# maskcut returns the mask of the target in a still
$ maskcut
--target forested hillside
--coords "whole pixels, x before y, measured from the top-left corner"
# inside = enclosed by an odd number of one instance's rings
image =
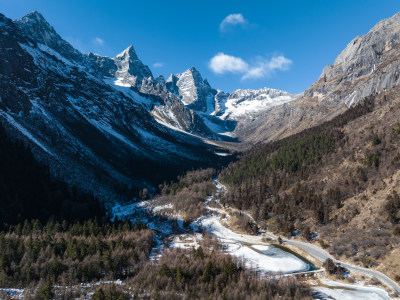
[[[0,225],[5,223],[12,224],[21,223],[26,219],[30,220],[35,218],[45,223],[52,216],[59,220],[83,220],[95,217],[103,218],[106,214],[105,208],[102,205],[93,195],[84,193],[73,187],[68,185],[60,179],[51,177],[48,167],[44,164],[36,160],[29,148],[20,141],[11,139],[0,124]]]
[[[400,145],[399,122],[400,118],[398,88],[381,94],[368,97],[361,103],[331,121],[276,142],[267,145],[250,152],[237,162],[232,163],[220,173],[220,180],[229,186],[229,193],[221,201],[226,205],[249,211],[258,223],[277,233],[289,236],[301,233],[306,239],[311,240],[313,231],[318,231],[320,243],[325,247],[329,247],[335,255],[351,257],[365,266],[378,266],[390,263],[388,259],[399,242],[400,227],[398,223],[399,196]],[[392,271],[393,277],[399,275],[393,266]]]

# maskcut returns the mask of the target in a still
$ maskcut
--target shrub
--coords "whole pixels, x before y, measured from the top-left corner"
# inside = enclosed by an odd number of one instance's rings
[[[378,135],[374,134],[373,136],[372,134],[371,141],[371,145],[374,146],[379,145],[381,142],[381,140]]]
[[[393,128],[393,130],[396,135],[400,137],[400,123],[397,123]]]
[[[371,153],[373,152],[368,152],[365,156],[364,161],[363,159],[363,164],[370,166],[373,166],[378,167],[379,165],[380,154],[379,152]]]
[[[311,241],[312,239],[312,235],[309,227],[307,226],[306,225],[303,231],[302,235],[307,241]]]
[[[124,294],[122,290],[118,288],[113,284],[111,287],[107,288],[100,288],[89,298],[92,300],[123,300],[127,299]]]
[[[346,272],[347,274],[348,270],[345,268],[339,265],[336,265],[330,258],[326,259],[323,265],[323,266],[329,274],[334,275],[336,275],[337,278],[339,278],[343,279]]]

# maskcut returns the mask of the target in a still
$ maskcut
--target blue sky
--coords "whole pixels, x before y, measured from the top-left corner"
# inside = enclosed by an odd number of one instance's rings
[[[16,19],[33,10],[39,10],[61,36],[83,52],[93,52],[113,57],[132,43],[141,60],[150,67],[154,74],[167,76],[171,73],[180,73],[194,65],[214,88],[230,91],[240,88],[250,88],[257,89],[265,86],[284,90],[295,93],[305,90],[318,78],[324,66],[333,63],[334,59],[355,36],[367,33],[379,20],[392,16],[400,10],[400,0],[385,0],[285,1],[207,1],[173,1],[143,0],[139,1],[45,0],[0,0],[0,12],[11,18]]]

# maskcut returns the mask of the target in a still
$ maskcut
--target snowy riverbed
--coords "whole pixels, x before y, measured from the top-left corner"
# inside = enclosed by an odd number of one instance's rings
[[[153,249],[154,258],[160,256],[165,249],[161,237],[169,236],[171,242],[169,246],[187,248],[198,247],[202,236],[197,229],[205,229],[218,239],[223,246],[225,252],[240,259],[248,267],[262,274],[274,273],[279,274],[289,274],[309,271],[315,268],[303,259],[263,241],[261,235],[257,236],[237,233],[226,227],[231,217],[226,211],[208,205],[213,198],[211,195],[204,204],[211,214],[207,216],[202,216],[188,227],[183,227],[182,217],[175,213],[171,215],[171,219],[159,219],[153,215],[167,209],[172,210],[172,204],[156,205],[149,201],[122,206],[118,205],[113,208],[113,214],[120,219],[127,217],[133,221],[141,221],[147,224],[152,229],[160,233],[157,239],[157,246]],[[381,288],[347,284],[331,281],[323,281],[322,285],[313,287],[320,299],[336,299],[340,300],[353,299],[390,299],[388,293]],[[215,180],[217,189],[216,194],[225,192],[227,188]]]

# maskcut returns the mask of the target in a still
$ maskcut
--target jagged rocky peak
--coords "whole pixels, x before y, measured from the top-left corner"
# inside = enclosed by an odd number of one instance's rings
[[[116,54],[116,58],[124,58],[122,59],[128,58],[133,60],[137,60],[139,59],[134,49],[133,45],[129,45],[126,49],[117,55]]]
[[[198,106],[198,109],[202,109],[206,108],[206,104],[207,98],[216,94],[207,81],[208,80],[203,79],[199,71],[194,67],[174,76],[177,78],[176,85],[178,87],[179,95],[181,96],[181,100],[184,105],[194,105]]]
[[[179,89],[177,85],[178,78],[173,74],[170,74],[170,75],[167,79],[165,83],[166,87],[167,87],[168,91],[174,94],[179,95]]]
[[[143,78],[141,84],[140,88],[140,92],[144,93],[145,94],[149,94],[159,96],[164,92],[166,88],[165,84],[165,80],[163,76],[161,75],[156,78],[151,77]]]
[[[36,11],[33,11],[24,16],[20,19],[14,21],[20,30],[22,34],[34,40],[38,43],[42,44],[54,50],[60,54],[64,57],[70,60],[78,63],[82,65],[86,64],[86,60],[84,55],[74,48],[66,41],[61,38],[55,30],[46,20],[43,15]]]
[[[154,80],[157,84],[164,85],[166,84],[166,81],[163,75],[159,75],[159,76],[154,79]]]
[[[54,29],[45,19],[39,12],[33,11],[24,16],[20,19],[15,21],[15,23],[25,35],[27,35],[34,39],[36,42],[44,44],[49,47],[54,49],[58,47],[60,42],[62,39],[56,32]]]
[[[316,97],[320,100],[335,106],[342,104],[349,106],[357,103],[365,97],[388,88],[392,88],[398,84],[400,44],[400,12],[392,17],[381,21],[374,26],[367,34],[357,37],[350,42],[347,46],[337,57],[333,65],[329,65],[325,67],[320,77],[305,93],[305,97]]]
[[[42,14],[35,10],[25,15],[19,20],[16,22],[21,22],[35,24],[42,24],[44,25],[52,28],[43,16]]]
[[[153,76],[148,66],[144,65],[136,53],[132,45],[131,45],[115,57],[111,58],[92,53],[87,54],[87,56],[93,65],[97,72],[101,73],[104,77],[115,77],[119,79],[121,83],[126,86],[129,85],[135,87],[140,87],[144,81],[145,81],[148,86],[152,82]]]
[[[123,78],[131,76],[137,77],[137,80],[140,81],[144,79],[144,78],[153,77],[153,76],[148,66],[144,65],[138,57],[132,45],[129,46],[129,47],[119,54],[114,58],[115,65],[117,66],[117,71],[115,76]]]

